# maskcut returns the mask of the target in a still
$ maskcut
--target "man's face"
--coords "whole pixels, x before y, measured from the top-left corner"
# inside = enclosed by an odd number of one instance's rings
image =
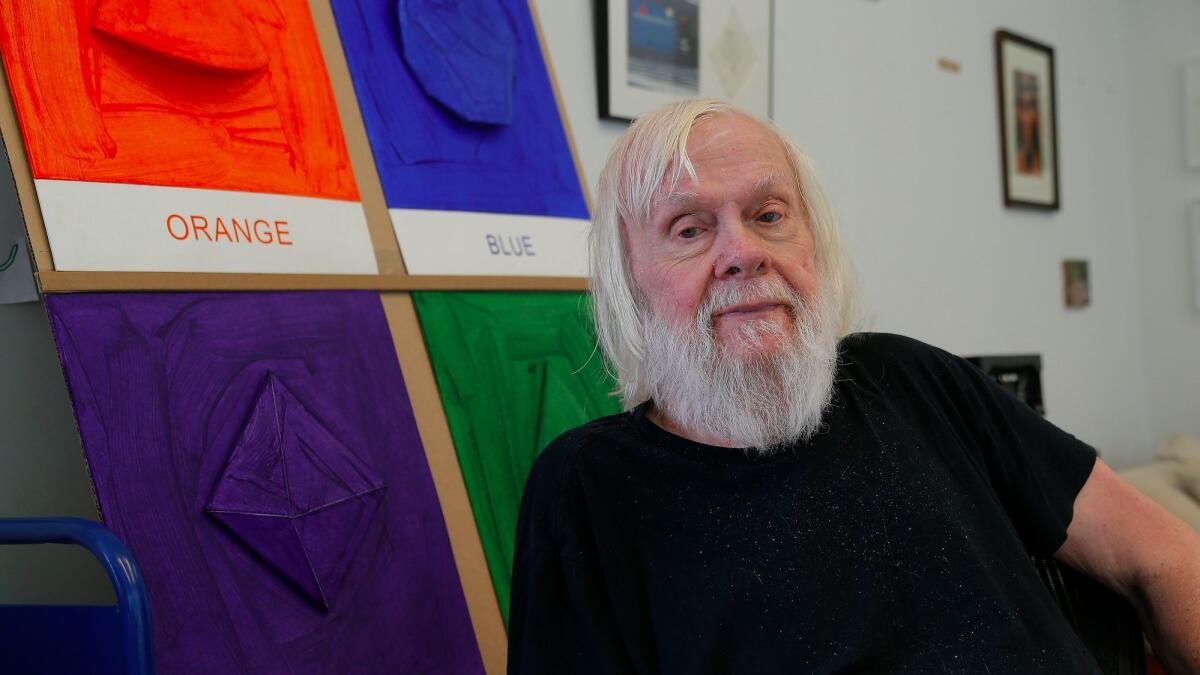
[[[627,227],[626,233],[634,279],[653,312],[669,324],[677,326],[696,321],[696,313],[708,295],[719,288],[757,280],[781,281],[806,300],[814,298],[820,286],[814,260],[814,242],[793,173],[782,145],[759,123],[742,115],[720,114],[698,121],[689,136],[687,151],[698,177],[694,180],[686,174],[668,195],[665,182],[647,224]],[[749,361],[782,348],[795,335],[794,309],[774,297],[753,297],[715,308],[709,318],[716,340],[735,357]],[[759,337],[749,341],[736,338],[748,324],[779,324],[779,331],[754,331]]]

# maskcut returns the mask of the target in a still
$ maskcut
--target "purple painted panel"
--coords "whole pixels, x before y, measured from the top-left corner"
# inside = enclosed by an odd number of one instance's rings
[[[444,525],[379,298],[370,292],[316,293],[102,294],[47,296],[46,301],[72,397],[102,518],[132,549],[144,572],[151,599],[158,670],[173,673],[270,673],[483,672]]]

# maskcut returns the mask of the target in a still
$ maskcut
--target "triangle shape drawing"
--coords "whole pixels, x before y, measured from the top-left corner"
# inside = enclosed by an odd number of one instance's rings
[[[380,488],[336,504],[330,505],[294,519],[295,525],[315,575],[327,600],[332,603],[340,596],[347,580],[347,574],[354,562],[364,556],[371,559],[378,551],[362,548],[370,542],[380,542],[380,520],[379,516],[386,490]]]
[[[327,610],[328,604],[317,577],[314,573],[299,535],[293,524],[293,519],[285,517],[209,511],[209,514],[245,544],[268,566],[318,607]]]
[[[282,432],[276,399],[278,381],[269,373],[255,402],[248,421],[238,438],[211,496],[206,506],[208,510],[285,515],[293,515],[294,511],[289,496],[281,445]]]

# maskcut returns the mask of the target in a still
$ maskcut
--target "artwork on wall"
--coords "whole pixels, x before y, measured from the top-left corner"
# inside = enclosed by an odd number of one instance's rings
[[[1056,210],[1060,207],[1055,91],[1054,53],[1052,48],[1001,29],[995,35],[998,98],[1004,199],[1006,205]]]
[[[524,0],[474,0],[452,3],[429,0],[333,0],[332,7],[393,224],[409,274],[584,276],[588,208],[528,1]]]
[[[375,273],[378,269],[307,0],[49,0],[35,3],[0,1],[0,49],[57,271],[139,271]]]
[[[131,548],[142,568],[152,605],[156,658],[159,672],[264,673],[428,672],[483,673],[483,669],[437,497],[417,431],[379,296],[369,292],[284,293],[74,294],[46,298],[102,520]]]
[[[33,301],[39,298],[30,259],[24,221],[10,165],[5,160],[0,167],[0,304],[8,304]]]
[[[616,385],[604,370],[593,333],[584,293],[442,293],[424,292],[413,296],[500,608],[507,622],[509,585],[517,518],[525,481],[536,455],[560,433],[590,420],[621,411],[619,401],[610,395]]]
[[[595,18],[600,112],[600,117],[631,120],[668,102],[692,98],[714,98],[725,100],[764,119],[770,117],[772,0],[597,0]]]
[[[1087,260],[1064,260],[1062,264],[1063,278],[1063,289],[1064,305],[1069,308],[1080,308],[1090,306],[1090,289],[1088,265]]]
[[[1184,91],[1185,149],[1187,166],[1200,169],[1200,60],[1186,65],[1184,69]]]

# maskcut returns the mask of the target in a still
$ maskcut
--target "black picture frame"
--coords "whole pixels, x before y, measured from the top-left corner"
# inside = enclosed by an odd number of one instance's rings
[[[774,0],[592,0],[599,118],[630,121],[665,104],[684,99],[709,98],[721,99],[765,120],[771,116],[772,51]]]
[[[1006,30],[996,30],[995,47],[998,114],[1000,130],[1001,168],[1004,204],[1008,207],[1020,207],[1053,211],[1061,208],[1058,137],[1054,51],[1052,47]]]

